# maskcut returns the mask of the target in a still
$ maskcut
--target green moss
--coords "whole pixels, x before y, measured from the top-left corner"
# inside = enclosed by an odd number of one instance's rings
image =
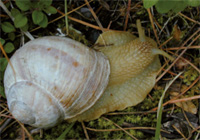
[[[157,90],[153,91],[154,92],[150,95],[152,95],[152,99],[147,97],[148,98],[145,98],[141,105],[141,109],[144,110],[148,110],[153,108],[157,106],[160,98],[163,92],[163,90]]]
[[[189,66],[184,73],[184,78],[183,82],[187,85],[191,85],[192,82],[200,75],[198,71],[196,70],[191,66]],[[194,63],[193,64],[197,66],[198,68],[200,64],[200,58],[199,57],[195,57],[194,59]]]
[[[55,139],[59,137],[62,133],[63,132],[72,124],[65,122],[63,122],[63,123],[52,128],[47,130],[44,130],[44,134],[42,138],[40,138],[39,134],[33,135],[33,138],[36,139]],[[74,126],[65,137],[65,138],[69,139],[72,138],[81,139],[79,138],[84,138],[84,134],[81,124],[77,122],[75,126],[74,124]]]

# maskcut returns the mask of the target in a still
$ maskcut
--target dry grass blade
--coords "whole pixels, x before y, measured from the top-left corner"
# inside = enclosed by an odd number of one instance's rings
[[[87,132],[84,122],[81,122],[85,135],[87,140],[89,140],[90,139]]]
[[[148,12],[150,21],[154,32],[154,34],[156,38],[157,43],[160,45],[160,42],[155,28],[153,21],[153,17],[151,13],[150,8],[148,8],[147,11]]]
[[[64,132],[62,132],[62,134],[55,140],[60,140],[64,139],[67,133],[69,133],[69,132],[73,127],[75,123],[71,123],[69,127],[66,128]]]
[[[31,135],[28,131],[24,126],[22,123],[15,119],[17,121],[15,122],[19,122],[18,123],[22,128],[25,132],[30,140],[34,140],[33,139]],[[8,109],[9,108],[5,108],[2,106],[0,107],[3,107],[6,111],[10,113]],[[14,121],[13,123],[15,123]],[[12,118],[13,118],[13,117],[12,116]]]
[[[200,75],[200,69],[198,68],[192,63],[186,59],[182,57],[180,58],[182,59],[195,69],[195,70],[199,72]]]
[[[24,126],[24,125],[17,120],[16,120],[20,125],[27,135],[29,139],[30,140],[34,140],[30,133],[28,131]]]
[[[172,74],[170,75],[176,76],[177,74],[173,72],[169,71],[166,73]],[[181,76],[179,77],[182,79],[185,77]],[[164,71],[167,70],[163,68],[162,70]]]
[[[0,41],[0,48],[3,54],[7,60],[13,71],[15,78],[15,82],[16,80],[16,73],[12,64],[5,51],[4,50],[3,46],[2,45]]]
[[[129,14],[131,5],[131,0],[128,0],[128,7],[126,13],[126,18],[124,26],[124,31],[126,31],[128,23]]]
[[[123,131],[120,129],[97,129],[86,127],[86,129],[91,131],[98,132],[106,132],[111,131],[109,132],[114,131]],[[129,127],[127,128],[122,128],[125,130],[136,130],[140,129],[147,130],[157,130],[155,128],[149,127]],[[162,130],[161,131],[169,134],[171,133],[165,130],[160,129]]]
[[[70,34],[69,33],[69,29],[68,20],[67,14],[65,14],[65,18],[66,30],[66,35]],[[65,2],[65,13],[67,13],[67,0],[65,0],[64,4]]]
[[[180,12],[178,14],[183,17],[195,23],[200,25],[200,22],[199,22],[188,17]]]
[[[163,49],[168,51],[171,50],[175,50],[186,49],[188,47],[172,47],[174,48],[169,48]],[[200,46],[191,46],[187,49],[200,49]]]
[[[186,140],[187,140],[187,139],[181,131],[174,125],[172,125],[173,128]]]
[[[80,20],[72,17],[70,16],[68,16],[69,19],[79,23],[87,26],[98,30],[103,30],[98,26],[94,25]],[[104,31],[106,31],[110,29],[103,28]]]
[[[192,129],[195,130],[196,128],[192,125],[187,116],[184,110],[182,111],[186,120]]]
[[[163,93],[159,101],[158,107],[157,118],[156,129],[155,138],[156,140],[160,139],[160,135],[161,123],[162,117],[163,103],[164,98],[166,93],[169,88],[173,83],[182,73],[183,72],[180,73],[171,81],[167,84]]]
[[[93,10],[88,1],[89,0],[85,0],[85,2],[87,5],[94,18],[101,29],[103,33],[105,31],[101,23]]]
[[[168,101],[163,104],[163,107],[167,105],[168,104],[174,103],[182,101],[186,101],[196,99],[198,99],[200,95],[195,96],[187,98],[177,99],[178,98],[185,93],[191,88],[200,80],[200,75],[193,83],[180,94],[173,99],[172,99]],[[156,108],[154,108],[150,111],[155,111],[159,108],[157,106]]]
[[[72,17],[70,16],[68,16],[69,19],[76,22],[87,26],[97,30],[101,30],[101,28],[100,27],[86,22]],[[66,15],[64,13],[58,10],[57,9],[58,13],[60,13],[62,15]],[[103,27],[104,31],[106,31],[110,29],[104,28]]]
[[[196,99],[200,99],[200,95],[198,95],[194,96],[185,98],[177,99],[170,100],[168,103],[172,103],[183,102]]]
[[[186,62],[191,66],[198,72],[200,73],[200,69],[198,68],[192,63],[186,59],[181,56],[180,59],[184,60]],[[178,58],[178,55],[173,53],[174,52],[169,51],[169,53],[170,53],[177,56]],[[188,49],[189,49],[189,48],[188,47]]]
[[[173,37],[170,37],[170,38],[160,45],[159,46],[158,48],[163,48],[161,47],[167,44],[167,43],[173,39]]]
[[[5,121],[3,119],[0,124],[1,125],[0,130],[0,134],[1,134],[5,127],[9,124],[12,119],[10,118]]]
[[[183,50],[180,54],[168,68],[155,80],[158,81],[168,72],[166,71],[169,71],[181,57],[187,50],[189,47],[190,49],[190,47],[200,36],[199,34],[188,46],[187,48]],[[189,42],[189,39],[190,39],[197,34],[200,30],[199,28],[192,36],[187,40],[186,41],[182,46],[184,46],[185,45],[188,40]]]

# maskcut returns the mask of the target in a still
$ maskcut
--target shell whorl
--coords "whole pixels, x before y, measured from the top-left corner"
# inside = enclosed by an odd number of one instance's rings
[[[9,64],[6,70],[4,79],[5,91],[8,101],[8,103],[13,104],[12,108],[15,109],[22,104],[21,99],[24,98],[23,100],[30,97],[30,101],[24,103],[27,105],[26,109],[33,108],[30,112],[31,114],[39,111],[35,109],[40,107],[39,103],[35,108],[34,100],[40,100],[41,106],[43,106],[42,97],[49,96],[45,100],[50,103],[53,103],[57,111],[49,111],[55,114],[60,114],[60,116],[54,116],[54,118],[57,118],[56,122],[64,118],[67,119],[72,118],[85,111],[95,104],[97,100],[101,97],[108,83],[109,79],[110,69],[109,62],[105,56],[100,52],[96,52],[92,50],[80,43],[70,39],[66,38],[51,36],[53,37],[44,37],[31,41],[26,44],[15,53],[11,59],[11,62],[16,72],[15,76],[11,75],[13,72]],[[46,123],[41,125],[36,123],[32,124],[33,120],[38,121],[38,119],[34,116],[29,119],[31,121],[31,125],[39,127],[43,125],[45,126],[54,125],[47,122]],[[13,85],[25,85],[26,91],[22,91],[23,88],[10,92]],[[19,105],[11,102],[16,100],[20,99]],[[14,115],[18,120],[20,116],[15,111]],[[29,93],[29,90],[33,90],[35,93]],[[21,122],[27,122],[27,120],[23,120]],[[17,84],[21,82],[25,84]],[[12,95],[12,99],[8,99],[11,97]],[[50,110],[48,107],[46,110]],[[33,85],[35,89],[32,88]],[[9,104],[9,109],[11,106]]]

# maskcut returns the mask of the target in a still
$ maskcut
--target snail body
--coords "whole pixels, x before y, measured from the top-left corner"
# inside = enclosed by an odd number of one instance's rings
[[[144,34],[139,32],[140,37],[139,39],[127,32],[121,32],[109,31],[102,34],[98,39],[95,46],[96,51],[87,47],[79,42],[67,38],[51,36],[52,37],[44,37],[36,39],[27,43],[22,47],[12,56],[11,61],[14,69],[8,64],[4,76],[4,81],[5,91],[8,102],[9,109],[15,118],[26,124],[36,127],[45,128],[51,127],[64,120],[71,121],[87,121],[95,119],[105,113],[112,111],[125,109],[127,107],[135,105],[141,102],[151,90],[155,83],[156,75],[160,67],[160,62],[157,54],[168,56],[164,51],[158,50],[155,41],[144,36]]]

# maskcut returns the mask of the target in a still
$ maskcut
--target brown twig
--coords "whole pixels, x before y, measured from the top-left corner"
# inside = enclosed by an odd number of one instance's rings
[[[174,125],[172,125],[173,128],[186,140],[187,140],[187,139],[179,129]]]
[[[160,45],[160,42],[155,28],[153,21],[152,15],[149,7],[147,10],[147,13],[148,11],[150,21],[154,32],[154,34],[156,38],[158,44]]]
[[[184,49],[181,53],[174,61],[160,76],[156,79],[156,82],[160,80],[167,72],[168,71],[174,66],[174,65],[181,57],[187,50],[194,42],[195,41],[200,37],[200,35],[199,35],[188,45],[189,46],[185,48],[187,49]],[[189,41],[189,39],[193,37],[195,35],[200,31],[200,29],[198,30],[187,40],[185,41]],[[186,42],[182,45],[184,46],[186,43]]]
[[[176,76],[177,74],[170,71],[166,72],[170,74],[172,74],[170,75]],[[178,77],[183,79],[184,77],[181,75]],[[167,70],[163,68],[162,70],[164,71]]]
[[[199,72],[200,75],[200,69],[198,68],[192,63],[186,59],[181,56],[180,59],[184,60],[184,61],[194,68],[197,72]],[[170,51],[168,52],[174,55],[178,56],[178,55],[173,53],[173,52]]]
[[[166,45],[169,41],[173,39],[173,37],[170,37],[170,38],[160,45],[159,46],[158,48],[162,48],[162,46]]]
[[[0,114],[1,117],[11,118],[14,119],[14,117],[10,115]]]
[[[105,31],[101,23],[93,10],[88,1],[89,0],[85,0],[85,2],[87,5],[89,9],[97,23],[100,28],[101,28],[102,32],[104,32]]]
[[[174,99],[169,101],[168,103],[172,104],[171,103],[183,102],[192,100],[196,99],[200,99],[200,95],[197,95],[195,96],[184,98],[174,100]]]
[[[82,21],[78,19],[74,18],[70,16],[68,16],[68,18],[74,21],[87,26],[98,30],[102,30],[103,29],[98,26],[88,23],[84,21]],[[106,31],[110,29],[103,28],[104,31]]]
[[[178,14],[183,17],[187,19],[188,19],[188,20],[200,25],[200,22],[199,22],[188,17],[180,12]]]
[[[186,49],[188,47],[171,47],[173,48],[169,48],[163,49],[168,51],[171,50],[177,50]],[[187,49],[200,49],[200,46],[191,46]]]
[[[76,22],[87,26],[93,28],[97,30],[101,30],[101,28],[100,27],[86,22],[72,17],[70,16],[68,16],[69,19]],[[65,15],[65,13],[64,13],[59,10],[57,10],[59,14],[60,12],[61,15]],[[105,28],[104,28],[105,31],[110,30]]]
[[[191,123],[188,118],[184,110],[182,110],[184,116],[186,120],[190,127],[194,130],[195,128]]]
[[[88,140],[90,139],[87,132],[84,122],[81,122],[81,124],[83,128],[86,138]]]
[[[0,48],[3,54],[7,60],[13,71],[15,79],[15,83],[16,81],[16,73],[12,64],[5,51],[4,50],[3,46],[2,45],[0,41]]]
[[[98,132],[106,132],[119,131],[123,131],[120,129],[97,129],[86,127],[86,129],[91,131]],[[157,130],[155,128],[149,127],[129,127],[127,128],[122,128],[125,130],[135,130],[139,129],[146,130]],[[170,134],[171,133],[165,130],[160,130],[163,132]]]
[[[21,129],[21,134],[22,140],[25,140],[25,133],[24,129]],[[24,126],[24,125],[23,124],[23,126]]]
[[[128,5],[126,13],[126,17],[124,27],[124,31],[126,31],[128,23],[129,16],[131,4],[131,0],[128,0]]]
[[[183,102],[184,101],[196,99],[200,98],[200,95],[195,96],[186,98],[179,99],[177,99],[191,88],[200,80],[200,75],[193,83],[180,94],[172,99],[164,103],[163,102],[163,107],[169,104],[179,102]],[[151,109],[151,111],[155,111],[159,108],[158,107],[154,107],[156,108]]]
[[[117,127],[123,131],[127,134],[132,138],[136,140],[139,140],[137,138],[132,135],[124,129],[117,124],[113,122],[107,118],[105,117],[101,117],[104,119],[108,121],[110,121]]]
[[[16,120],[20,125],[25,132],[29,138],[29,140],[34,140],[30,133],[28,131],[24,126],[22,123],[17,120]]]
[[[146,114],[153,113],[157,113],[157,111],[138,111],[136,112],[114,112],[104,114],[106,115],[112,115],[110,116],[115,115],[127,115],[140,114]],[[167,109],[164,109],[163,112],[166,112],[171,110],[171,108]]]

